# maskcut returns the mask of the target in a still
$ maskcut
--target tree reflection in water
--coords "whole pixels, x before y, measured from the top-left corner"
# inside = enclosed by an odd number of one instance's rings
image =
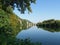
[[[13,35],[12,31],[10,32],[1,31],[0,36],[0,45],[41,45],[41,43],[35,43],[31,42],[32,41],[28,39],[22,40],[24,39],[16,39],[17,32],[16,35]],[[30,28],[31,27],[26,26],[28,27],[25,26],[25,27],[20,27],[21,30],[26,29],[28,28],[26,27]]]
[[[47,31],[52,32],[60,32],[60,28],[51,28],[43,27],[39,27],[37,28],[41,28]]]

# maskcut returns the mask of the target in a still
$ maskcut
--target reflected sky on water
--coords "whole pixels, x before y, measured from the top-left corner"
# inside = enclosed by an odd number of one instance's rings
[[[38,27],[34,26],[28,29],[23,30],[19,33],[18,34],[16,37],[19,39],[24,39],[29,38],[31,41],[36,42],[41,42],[42,44],[43,45],[60,45],[60,32],[58,31],[57,33],[56,31],[52,32],[49,30],[49,31],[45,29],[45,30],[41,28],[36,28]]]

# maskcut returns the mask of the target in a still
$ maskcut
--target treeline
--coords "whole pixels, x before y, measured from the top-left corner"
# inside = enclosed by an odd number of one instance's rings
[[[13,13],[7,13],[7,12],[5,12],[4,10],[0,9],[0,45],[33,45],[32,42],[30,42],[29,40],[18,40],[16,39],[16,36],[22,29],[26,29],[32,26],[33,24],[32,22],[28,21],[29,20],[21,19],[21,18],[19,18],[18,16]],[[32,25],[29,24],[32,24]],[[30,26],[29,25],[30,25]]]
[[[31,12],[30,4],[36,2],[34,1],[36,0],[32,1],[34,0],[27,0],[29,1],[23,0],[0,0],[0,45],[39,45],[41,44],[36,44],[32,43],[29,39],[21,40],[23,39],[16,39],[16,36],[18,33],[19,32],[23,29],[26,29],[32,26],[33,24],[33,23],[27,20],[19,18],[18,16],[13,13],[13,11],[15,8],[15,7],[19,10],[20,10],[21,13],[24,13],[26,9],[30,12]],[[24,4],[22,3],[25,2]],[[16,7],[15,5],[16,3]],[[20,3],[19,4],[19,2],[20,2]],[[28,2],[28,3],[27,4],[27,2]],[[30,3],[30,2],[31,2],[32,3]],[[26,5],[25,6],[25,4],[26,4]]]
[[[12,34],[15,35],[20,31],[23,29],[25,29],[30,27],[34,24],[33,23],[27,20],[19,18],[18,16],[13,13],[14,14],[6,13],[4,10],[0,9],[0,33],[5,32],[3,33],[7,33],[7,32]],[[31,25],[30,26],[30,24],[31,24]],[[28,26],[28,27],[27,28],[27,26]]]
[[[51,20],[46,20],[42,22],[40,22],[36,24],[38,27],[42,27],[51,28],[60,28],[60,20],[49,19]]]

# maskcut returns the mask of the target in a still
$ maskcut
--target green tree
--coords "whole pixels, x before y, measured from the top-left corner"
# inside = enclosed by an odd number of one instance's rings
[[[31,7],[30,8],[31,3],[35,3],[37,1],[35,0],[0,0],[0,2],[2,5],[2,9],[6,11],[6,10],[8,6],[12,6],[13,10],[15,7],[22,13],[24,13],[26,9],[27,10],[29,11],[27,12],[32,12]]]

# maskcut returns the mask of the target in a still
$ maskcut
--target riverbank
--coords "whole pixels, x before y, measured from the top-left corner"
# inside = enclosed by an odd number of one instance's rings
[[[51,28],[60,28],[60,20],[49,19],[51,20],[46,20],[42,22],[40,22],[36,24],[38,27],[42,27]]]
[[[23,41],[25,40],[18,40],[17,41],[16,36],[18,33],[19,32],[23,29],[29,28],[29,27],[33,26],[33,23],[27,20],[19,18],[18,16],[13,13],[9,13],[4,11],[5,10],[0,9],[0,45],[23,45],[21,44],[26,45],[26,42],[29,43],[27,45],[31,44],[32,45],[32,42],[29,42],[29,39],[28,42],[26,41],[28,40]],[[22,44],[22,42],[23,42],[23,43]]]

